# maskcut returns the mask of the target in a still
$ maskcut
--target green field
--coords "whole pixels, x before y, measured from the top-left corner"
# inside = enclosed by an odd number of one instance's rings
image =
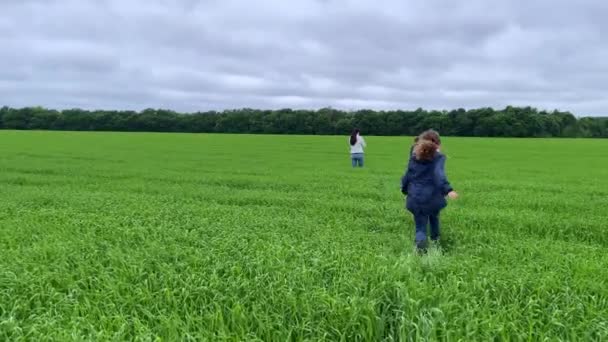
[[[444,138],[448,177],[461,196],[442,213],[444,249],[419,258],[412,253],[413,222],[404,209],[399,188],[411,137],[368,137],[366,169],[352,170],[344,137],[35,132],[0,131],[0,341],[138,340],[279,341],[526,340],[608,340],[608,140],[540,140]]]

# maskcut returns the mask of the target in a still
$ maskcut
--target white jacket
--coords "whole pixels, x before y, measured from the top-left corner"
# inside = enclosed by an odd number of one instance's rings
[[[350,145],[350,136],[348,141],[350,148],[350,152],[351,154],[358,153],[364,153],[364,147],[366,147],[366,144],[364,138],[359,135],[357,135],[357,140],[355,144],[354,145]]]

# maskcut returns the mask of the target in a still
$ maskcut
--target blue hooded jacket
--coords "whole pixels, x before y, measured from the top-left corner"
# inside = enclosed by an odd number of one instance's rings
[[[438,151],[431,161],[418,160],[411,153],[406,173],[401,180],[401,192],[407,195],[406,208],[410,211],[415,214],[429,215],[436,214],[447,205],[446,195],[453,190],[445,175],[445,163],[446,157]]]

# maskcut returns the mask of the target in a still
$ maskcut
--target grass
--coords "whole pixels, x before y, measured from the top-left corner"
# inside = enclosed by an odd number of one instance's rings
[[[444,248],[419,258],[412,253],[413,222],[404,209],[398,181],[404,169],[410,138],[368,137],[366,169],[350,169],[345,137],[260,136],[34,132],[0,131],[0,340],[138,340],[278,341],[539,340],[608,340],[608,253],[608,158],[608,140],[538,140],[445,138],[444,149],[448,156],[447,174],[462,197],[442,213]]]

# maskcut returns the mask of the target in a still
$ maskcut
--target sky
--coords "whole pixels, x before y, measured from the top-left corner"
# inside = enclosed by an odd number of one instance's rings
[[[313,109],[327,107],[349,110],[364,109],[442,109],[523,106],[570,111],[579,116],[608,116],[608,15],[608,1],[566,0],[254,0],[0,0],[0,105],[19,107],[38,105],[56,109],[70,108],[135,110],[162,108],[185,112],[231,109],[244,107],[266,109],[289,108]]]

